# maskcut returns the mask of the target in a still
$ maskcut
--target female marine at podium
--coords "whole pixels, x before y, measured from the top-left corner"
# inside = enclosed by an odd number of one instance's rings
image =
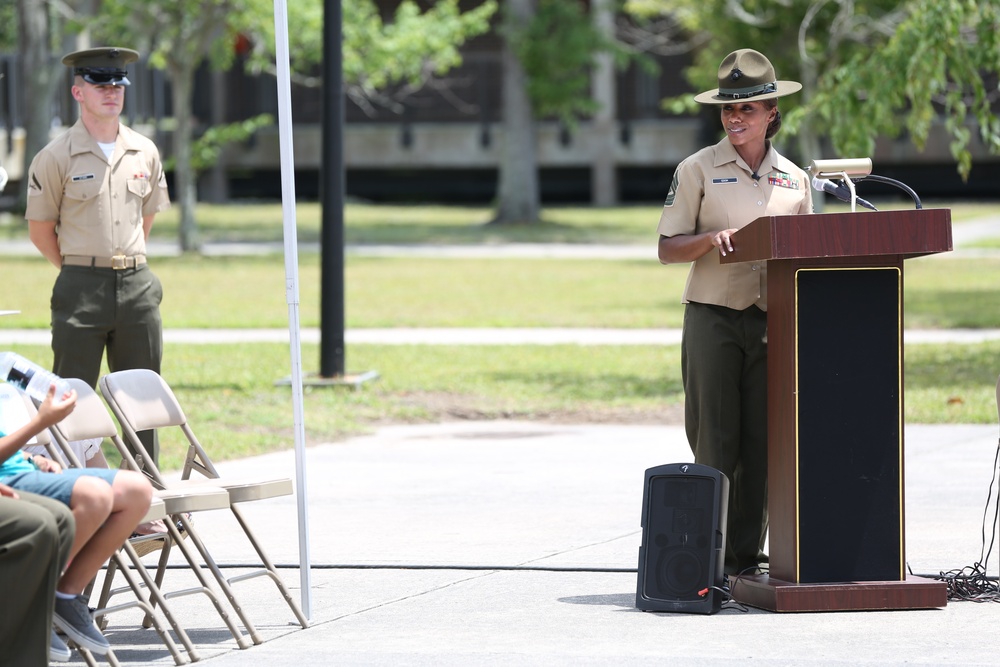
[[[768,560],[764,548],[767,531],[767,296],[766,265],[757,261],[722,265],[719,257],[733,251],[730,235],[761,216],[812,213],[809,179],[801,169],[778,153],[770,141],[782,125],[776,99],[802,89],[798,82],[777,80],[771,61],[755,50],[741,49],[727,55],[718,70],[718,88],[696,95],[695,101],[720,107],[725,138],[682,161],[675,171],[658,226],[660,263],[693,262],[682,299],[685,304],[682,351],[686,433],[696,462],[722,471],[730,481],[725,567],[726,574],[751,573]]]

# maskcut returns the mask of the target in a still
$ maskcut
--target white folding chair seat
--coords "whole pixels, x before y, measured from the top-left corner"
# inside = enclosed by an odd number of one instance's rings
[[[230,509],[259,558],[263,568],[226,580],[231,583],[265,575],[270,578],[302,627],[308,627],[308,621],[300,609],[238,507],[241,503],[291,495],[293,491],[292,480],[287,477],[229,478],[221,476],[191,427],[183,410],[171,389],[159,374],[147,369],[133,369],[111,373],[102,377],[99,382],[100,391],[120,424],[124,438],[143,459],[141,464],[154,483],[164,488],[191,489],[203,484],[224,488],[230,495]],[[178,428],[189,445],[180,482],[168,483],[160,473],[155,462],[148,460],[137,434],[144,430]],[[255,642],[259,643],[257,634],[238,606],[237,611]],[[200,477],[192,479],[192,473],[197,473]]]

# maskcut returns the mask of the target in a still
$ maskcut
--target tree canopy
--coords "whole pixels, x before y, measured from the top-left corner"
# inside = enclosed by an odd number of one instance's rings
[[[461,47],[468,40],[489,30],[490,20],[497,10],[497,0],[486,0],[463,12],[457,0],[439,0],[423,10],[414,0],[402,0],[391,17],[383,17],[372,0],[346,0],[342,7],[342,25],[343,79],[347,94],[362,107],[373,104],[399,108],[394,99],[386,95],[387,89],[404,85],[403,95],[424,85],[433,77],[442,75],[462,63]],[[320,85],[321,81],[314,75],[322,61],[323,0],[296,0],[288,5],[289,41],[293,73],[298,82],[307,85]],[[273,66],[274,24],[266,21],[246,30],[253,48],[250,68],[264,72]]]
[[[273,0],[176,0],[135,3],[124,0],[102,0],[99,19],[90,26],[96,38],[106,43],[121,43],[120,35],[129,35],[133,45],[149,54],[150,66],[164,69],[170,78],[174,101],[173,159],[177,197],[181,209],[180,242],[182,250],[199,248],[194,214],[196,166],[203,167],[198,157],[217,152],[219,139],[244,136],[260,123],[250,121],[211,134],[211,141],[204,142],[208,152],[193,153],[192,146],[197,128],[191,115],[195,73],[204,62],[219,70],[229,69],[236,60],[238,43],[249,46],[248,67],[273,71],[275,50]],[[345,84],[359,101],[377,100],[383,89],[399,83],[414,88],[462,62],[459,47],[471,36],[487,31],[496,0],[487,0],[471,11],[460,11],[457,0],[441,0],[423,12],[413,0],[402,0],[391,21],[383,21],[373,0],[347,0],[343,6],[343,59]],[[291,64],[299,79],[308,81],[322,59],[323,47],[323,0],[297,0],[287,4]]]
[[[1000,73],[1000,3],[996,0],[920,0],[906,3],[906,15],[892,35],[866,54],[855,52],[841,64],[824,73],[819,91],[808,110],[817,121],[829,127],[833,143],[846,152],[869,154],[878,135],[896,137],[905,131],[919,149],[923,147],[933,126],[941,121],[951,141],[950,150],[964,179],[972,169],[971,145],[975,131],[984,146],[991,153],[1000,153],[1000,121],[993,109],[998,97],[997,77]]]
[[[803,94],[782,100],[786,131],[813,139],[802,142],[804,152],[816,150],[819,138],[827,140],[838,155],[871,155],[878,137],[899,137],[904,131],[917,148],[922,150],[934,124],[940,121],[951,139],[951,149],[962,177],[967,177],[972,165],[971,143],[975,130],[986,149],[1000,153],[1000,124],[992,110],[998,96],[997,77],[1000,72],[1000,0],[783,0],[627,0],[626,10],[647,19],[660,13],[672,12],[698,47],[686,76],[698,90],[714,87],[718,64],[727,53],[738,48],[755,48],[771,58],[779,77],[803,82]],[[692,109],[690,97],[670,101],[676,112]]]

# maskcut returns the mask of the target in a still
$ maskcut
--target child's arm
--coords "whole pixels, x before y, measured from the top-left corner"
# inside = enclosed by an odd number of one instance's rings
[[[75,407],[76,399],[76,392],[72,390],[59,398],[55,397],[56,386],[52,384],[45,399],[39,407],[37,412],[25,425],[11,433],[0,437],[0,462],[5,461],[15,454],[28,443],[31,438],[50,426],[57,423],[70,414]]]

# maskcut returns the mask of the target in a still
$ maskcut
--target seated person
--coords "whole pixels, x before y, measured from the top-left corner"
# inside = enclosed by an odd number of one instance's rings
[[[44,665],[48,662],[65,662],[71,658],[70,651],[52,628],[54,598],[57,582],[68,559],[75,532],[73,516],[66,506],[54,500],[29,493],[19,493],[0,483],[0,590],[4,591],[3,612],[0,616],[0,651],[5,665]]]
[[[20,390],[9,384],[3,382],[0,386],[0,398],[9,398],[14,400],[0,402],[0,433],[16,428],[30,419],[29,412],[23,408]],[[79,465],[89,468],[108,468],[109,464],[103,452],[101,438],[93,438],[68,443]],[[134,532],[135,536],[159,534],[166,534],[167,530],[163,520],[141,523]],[[50,456],[48,447],[37,444],[28,444],[21,448],[30,455],[38,454],[46,457]],[[145,542],[135,547],[138,554],[144,555],[163,546],[163,541]],[[73,464],[58,450],[53,460],[65,468]]]
[[[153,489],[145,476],[137,472],[102,468],[75,468],[63,470],[61,465],[43,456],[26,453],[22,448],[33,436],[64,418],[76,405],[75,390],[56,398],[54,384],[35,415],[23,426],[8,434],[0,434],[0,482],[18,491],[26,491],[58,500],[70,508],[76,523],[76,532],[70,552],[70,564],[57,583],[54,622],[71,640],[97,654],[106,655],[110,645],[94,623],[83,591],[105,562],[130,536],[149,507]]]

